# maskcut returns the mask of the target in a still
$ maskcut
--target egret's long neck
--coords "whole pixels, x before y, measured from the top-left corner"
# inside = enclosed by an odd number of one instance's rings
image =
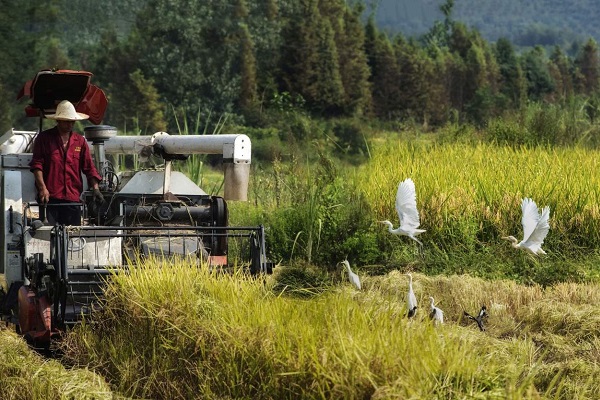
[[[351,274],[352,272],[349,264],[345,263],[344,264],[344,265],[346,268],[348,272],[348,274]]]
[[[384,221],[384,224],[386,224],[388,228],[388,231],[392,233],[393,233],[394,229],[392,223],[389,221]]]

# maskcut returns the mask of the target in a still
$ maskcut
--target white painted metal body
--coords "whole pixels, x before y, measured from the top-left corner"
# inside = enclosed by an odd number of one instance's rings
[[[0,250],[2,254],[0,264],[0,274],[4,274],[7,287],[14,281],[24,281],[23,262],[36,253],[43,253],[44,262],[50,258],[50,227],[46,226],[33,230],[29,224],[40,215],[36,202],[36,189],[33,175],[29,169],[32,144],[36,132],[11,130],[0,136],[1,207],[3,212],[0,218],[4,231],[0,236]],[[247,200],[247,195],[251,157],[251,143],[247,135],[170,135],[162,131],[150,136],[113,136],[102,143],[105,154],[135,154],[143,158],[153,154],[158,146],[165,154],[178,155],[205,154],[223,154],[225,200]],[[70,267],[91,269],[95,267],[120,265],[122,253],[122,237],[107,237],[92,239],[77,238],[76,228],[72,228],[68,247],[67,262]],[[166,167],[165,171],[139,171],[130,176],[119,192],[131,194],[163,194],[167,190],[174,194],[201,195],[207,194],[183,174]],[[116,229],[99,232],[106,236],[122,233]],[[88,185],[84,178],[84,186]]]
[[[44,262],[50,259],[50,236],[51,226],[43,226],[37,229],[31,228],[30,223],[39,216],[39,208],[36,204],[36,189],[33,175],[28,168],[32,156],[29,152],[24,154],[0,154],[1,200],[3,213],[0,217],[0,222],[4,228],[4,233],[0,237],[0,250],[3,255],[3,259],[0,263],[0,274],[3,274],[8,288],[12,282],[24,280],[22,268],[23,262],[37,253],[42,253]],[[68,244],[67,265],[72,268],[83,268],[92,269],[96,267],[113,266],[120,265],[122,256],[121,243],[121,237],[77,238],[75,227]],[[99,231],[98,235],[111,236],[107,231]],[[111,233],[118,234],[120,230],[112,230]],[[19,144],[18,140],[12,143]]]
[[[240,164],[249,164],[251,161],[251,143],[249,137],[243,134],[233,135],[170,135],[164,132],[158,132],[150,136],[116,136],[106,141],[104,146],[106,154],[148,154],[151,152],[145,150],[157,144],[162,146],[167,153],[172,154],[222,154],[224,159],[231,159],[233,163]]]
[[[231,200],[246,201],[248,188],[251,159],[251,142],[248,136],[243,134],[219,135],[170,135],[164,132],[158,132],[150,136],[114,136],[104,142],[104,153],[109,154],[135,154],[143,158],[153,154],[155,146],[160,146],[166,154],[177,155],[208,154],[223,154],[224,181],[224,200]],[[170,187],[171,193],[176,193],[174,189]],[[168,177],[162,180],[168,183]]]

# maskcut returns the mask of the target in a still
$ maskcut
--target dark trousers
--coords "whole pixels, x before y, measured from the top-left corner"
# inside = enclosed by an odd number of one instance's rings
[[[79,226],[81,225],[81,203],[68,201],[64,200],[54,199],[51,198],[47,204],[46,209],[46,216],[43,215],[44,206],[40,206],[40,219],[43,220],[45,216],[47,217],[49,226],[57,224]]]

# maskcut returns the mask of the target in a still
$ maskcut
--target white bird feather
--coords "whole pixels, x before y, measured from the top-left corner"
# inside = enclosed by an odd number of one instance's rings
[[[442,310],[434,305],[434,298],[430,296],[429,298],[430,300],[430,319],[432,319],[437,326],[438,322],[439,324],[443,324],[444,322],[444,314]]]
[[[409,290],[407,296],[407,303],[408,315],[407,313],[408,318],[412,318],[416,315],[417,307],[417,300],[415,294],[413,290],[412,281],[412,275],[409,273],[405,274],[408,276],[409,280]]]
[[[523,240],[519,242],[514,236],[508,236],[502,238],[511,242],[512,247],[524,250],[534,255],[547,254],[541,247],[548,233],[550,228],[549,224],[550,210],[549,206],[544,207],[540,213],[536,204],[531,198],[523,198],[521,207],[522,212]]]
[[[394,229],[392,224],[389,220],[379,221],[388,226],[388,230],[390,233],[402,236],[407,236],[422,245],[422,243],[415,237],[426,231],[422,229],[418,229],[420,225],[420,219],[416,201],[416,192],[415,185],[411,178],[408,178],[399,184],[396,196],[395,205],[400,224],[398,228]]]
[[[361,290],[361,284],[360,279],[358,275],[352,271],[349,262],[345,260],[341,262],[346,268],[349,276],[349,279],[353,286],[359,290]]]

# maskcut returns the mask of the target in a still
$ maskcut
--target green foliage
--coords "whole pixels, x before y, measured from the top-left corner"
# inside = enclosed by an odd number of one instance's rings
[[[526,95],[526,83],[525,78],[512,44],[505,38],[500,38],[496,43],[494,50],[501,77],[501,85],[500,92],[504,95],[507,100],[507,106],[514,108],[520,107]]]
[[[256,205],[262,200],[262,208],[270,210],[262,215],[264,224],[268,227],[267,246],[272,258],[278,262],[306,261],[326,268],[334,268],[339,261],[346,259],[363,264],[373,263],[381,260],[376,233],[371,230],[370,208],[362,196],[354,191],[350,183],[339,178],[337,168],[333,160],[321,154],[317,165],[313,167],[309,165],[303,166],[294,158],[290,164],[283,164],[276,160],[273,164],[273,170],[268,174],[261,173],[258,183],[256,177],[251,184],[251,189]]]
[[[400,73],[398,67],[393,47],[387,36],[376,31],[372,19],[368,22],[366,35],[367,57],[371,73],[370,80],[373,90],[372,96],[375,114],[380,117],[390,119],[394,118],[399,112],[396,101],[401,92],[401,88],[398,86]]]
[[[248,29],[247,25],[241,25],[241,82],[240,105],[242,109],[250,109],[256,107],[257,101],[256,62],[254,52],[254,44]]]
[[[22,8],[8,7],[4,21],[10,32],[25,31],[15,38],[8,36],[0,41],[11,58],[23,58],[19,52],[25,47],[25,61],[13,61],[0,76],[0,83],[6,92],[16,91],[25,79],[23,71],[29,70],[28,78],[43,66],[94,71],[97,84],[106,90],[111,103],[104,122],[129,130],[153,131],[175,129],[178,113],[210,112],[237,114],[250,126],[268,128],[273,126],[270,111],[308,113],[326,118],[358,116],[422,124],[427,129],[455,122],[474,122],[481,127],[490,119],[507,112],[520,110],[529,100],[563,104],[580,95],[593,99],[598,89],[598,52],[594,40],[578,41],[563,54],[555,50],[548,59],[543,46],[529,48],[517,55],[508,39],[500,39],[495,47],[485,41],[479,29],[460,21],[456,16],[463,4],[450,1],[435,5],[437,19],[422,40],[380,29],[373,13],[364,26],[366,7],[360,2],[305,0],[300,2],[194,1],[183,3],[171,0],[115,1],[94,5],[54,0],[43,5],[28,1]],[[417,6],[405,4],[404,11],[412,12],[420,8],[425,14],[433,2]],[[99,7],[105,12],[97,19]]]
[[[598,146],[597,128],[590,120],[590,112],[593,112],[593,103],[587,102],[579,98],[572,98],[565,106],[551,105],[544,105],[537,103],[530,103],[518,113],[508,114],[501,118],[496,118],[489,121],[486,131],[487,138],[498,143],[508,145],[529,145],[534,146],[540,144],[559,146],[583,145],[589,147],[594,147]]]
[[[593,39],[589,39],[583,47],[576,61],[581,73],[581,84],[584,93],[589,95],[597,92],[600,84],[600,63],[597,44]]]
[[[343,107],[347,115],[363,115],[368,113],[372,107],[371,88],[368,81],[370,73],[369,67],[367,63],[367,56],[364,49],[365,43],[365,32],[360,19],[364,8],[358,2],[353,9],[345,9],[343,12],[343,31],[337,34],[340,74],[344,90],[344,98]]]
[[[522,67],[528,82],[527,92],[530,99],[537,101],[543,99],[544,95],[551,93],[554,89],[554,84],[551,78],[545,58],[545,52],[543,48],[537,45],[535,48],[524,54],[522,61]]]
[[[368,155],[368,149],[367,136],[365,135],[364,126],[358,122],[353,120],[342,120],[333,122],[331,129],[337,140],[337,146],[347,155],[353,157],[360,156],[364,157]]]
[[[332,289],[333,287],[330,277],[324,270],[306,265],[304,266],[298,266],[279,268],[277,269],[274,283],[272,289],[275,293],[288,295],[301,298],[309,298],[314,297]]]

